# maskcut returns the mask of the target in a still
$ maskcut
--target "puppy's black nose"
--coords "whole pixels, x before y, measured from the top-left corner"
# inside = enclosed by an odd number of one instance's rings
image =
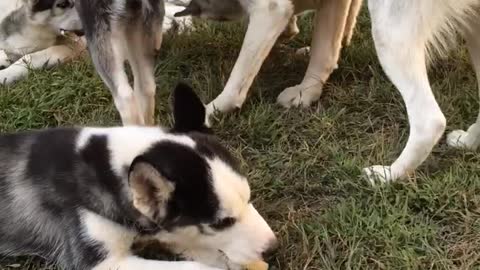
[[[278,248],[279,244],[277,239],[276,238],[272,240],[271,240],[267,247],[267,248],[263,253],[262,251],[262,256],[264,259],[268,258],[273,255]]]

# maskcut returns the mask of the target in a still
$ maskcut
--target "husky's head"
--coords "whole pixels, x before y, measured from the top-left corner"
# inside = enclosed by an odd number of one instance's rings
[[[80,32],[82,29],[82,25],[74,4],[74,0],[24,0],[28,8],[29,18],[33,23],[40,25],[48,26],[59,33],[63,30]]]
[[[176,17],[191,16],[220,21],[229,21],[236,20],[242,18],[245,14],[245,10],[242,6],[238,0],[191,0],[184,10],[175,14]]]
[[[204,125],[205,113],[204,105],[188,86],[180,85],[174,92],[174,114],[175,126],[171,132],[175,140],[165,140],[153,145],[141,155],[135,158],[130,168],[129,179],[134,205],[138,210],[161,228],[161,232],[155,235],[156,239],[167,246],[172,251],[186,258],[214,266],[238,270],[243,265],[262,258],[265,252],[269,251],[275,246],[277,241],[273,231],[251,203],[250,190],[246,177],[241,173],[234,157],[210,132]],[[180,137],[192,142],[183,144],[176,142]]]

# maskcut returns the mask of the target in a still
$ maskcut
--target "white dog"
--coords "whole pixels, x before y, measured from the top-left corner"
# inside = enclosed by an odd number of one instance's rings
[[[374,40],[380,61],[386,73],[398,88],[405,100],[410,122],[410,136],[406,146],[399,158],[390,166],[374,166],[364,169],[370,180],[379,179],[385,182],[392,181],[406,176],[417,168],[427,157],[444,132],[446,121],[432,93],[427,76],[427,67],[426,63],[432,52],[446,47],[449,41],[453,41],[455,29],[460,29],[468,45],[477,75],[480,79],[480,0],[369,0]],[[216,0],[192,0],[188,8],[177,15],[191,15],[214,19],[235,19],[242,16],[249,16],[249,26],[241,52],[223,92],[208,105],[208,114],[218,111],[224,112],[241,107],[253,80],[273,44],[288,24],[287,31],[297,31],[293,15],[305,10],[314,9],[317,13],[309,67],[301,84],[287,89],[279,95],[278,102],[285,107],[298,106],[308,106],[320,97],[323,85],[337,64],[342,41],[345,37],[347,44],[350,39],[361,2],[354,0]],[[455,131],[448,135],[448,144],[452,146],[476,149],[480,144],[480,114],[479,119],[466,131]]]
[[[356,19],[361,7],[362,0],[192,0],[185,10],[177,14],[177,16],[191,15],[214,20],[236,20],[248,16],[249,24],[240,54],[223,92],[208,105],[207,110],[208,114],[207,121],[214,112],[227,112],[242,106],[246,98],[251,85],[262,64],[277,40],[283,34],[287,39],[300,31],[296,25],[296,15],[310,10],[316,11],[315,28],[311,48],[311,60],[304,78],[299,85],[285,89],[278,97],[278,102],[285,107],[296,106],[308,106],[320,98],[323,86],[337,65],[343,42],[349,44],[356,23]]]
[[[449,42],[454,41],[455,30],[460,30],[467,43],[477,77],[480,79],[480,0],[369,0],[369,9],[371,14],[373,35],[379,59],[386,73],[401,93],[406,104],[410,125],[410,135],[405,148],[398,159],[390,166],[373,166],[365,170],[370,180],[379,179],[383,181],[390,181],[407,176],[412,172],[427,158],[435,144],[439,141],[446,127],[446,120],[433,95],[427,75],[427,62],[434,51],[445,49]],[[447,143],[454,147],[476,149],[480,144],[480,115],[476,122],[466,131],[460,130],[454,131],[448,135]]]

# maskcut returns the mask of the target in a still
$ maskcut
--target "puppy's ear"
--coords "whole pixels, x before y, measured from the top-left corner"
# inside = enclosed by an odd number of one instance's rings
[[[188,6],[183,10],[174,14],[174,17],[193,16],[200,16],[201,14],[201,9],[200,5],[195,1],[197,0],[192,0]]]
[[[175,188],[174,184],[163,176],[162,176],[160,172],[147,162],[138,158],[132,163],[129,174],[129,183],[133,198],[134,207],[145,216],[155,222],[160,222],[166,215],[166,210],[167,204]]]
[[[191,87],[183,83],[179,83],[174,91],[173,98],[173,103],[174,125],[173,131],[183,133],[191,132],[195,131],[200,132],[210,133],[210,129],[205,126],[206,109],[204,105],[199,98],[195,93]]]

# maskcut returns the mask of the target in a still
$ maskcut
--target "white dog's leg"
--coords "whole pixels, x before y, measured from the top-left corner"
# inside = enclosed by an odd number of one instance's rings
[[[345,27],[352,0],[329,0],[321,3],[316,15],[316,21],[311,50],[310,62],[306,73],[302,83],[296,86],[285,89],[277,98],[277,102],[285,107],[300,106],[307,107],[320,98],[324,84],[337,66],[344,36]]]
[[[213,101],[207,107],[207,122],[210,115],[217,110],[221,112],[226,112],[242,106],[247,95],[249,89],[263,62],[269,53],[278,38],[287,25],[293,14],[293,7],[290,0],[256,0],[252,1],[248,9],[250,17],[249,25],[240,54],[234,67],[230,77],[222,93]]]
[[[0,69],[2,69],[6,68],[11,65],[11,64],[7,55],[5,52],[6,51],[0,50]]]
[[[431,90],[427,74],[425,49],[428,32],[432,29],[422,24],[424,17],[430,15],[429,11],[420,10],[416,9],[417,0],[406,0],[400,4],[395,0],[370,0],[369,5],[372,21],[372,31],[379,59],[385,72],[399,90],[406,104],[410,126],[410,133],[407,144],[398,159],[390,166],[374,166],[364,170],[372,183],[376,180],[387,182],[406,176],[417,168],[427,157],[444,132],[446,124],[446,120],[439,107]]]
[[[467,131],[460,130],[456,130],[450,133],[447,138],[447,142],[450,146],[458,148],[464,148],[468,149],[475,150],[480,146],[480,112],[479,114],[476,123],[470,126]],[[477,23],[471,26],[471,32],[467,33],[465,37],[466,39],[469,50],[474,68],[475,69],[478,82],[479,92],[480,94],[480,23]]]
[[[60,45],[58,46],[53,46],[41,51],[26,55],[18,60],[7,68],[0,71],[0,84],[10,84],[23,78],[27,76],[29,71],[44,68],[49,68],[65,62],[71,59],[75,54],[75,49],[65,45]]]

